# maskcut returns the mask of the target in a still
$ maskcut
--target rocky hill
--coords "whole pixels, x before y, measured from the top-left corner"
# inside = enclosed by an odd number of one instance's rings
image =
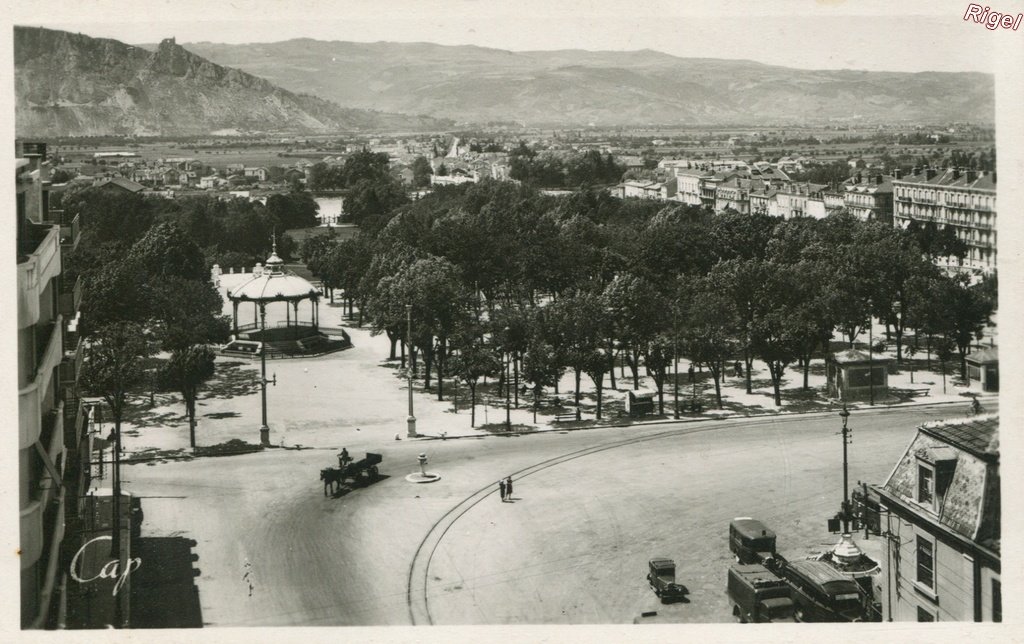
[[[980,73],[906,73],[845,70],[800,70],[740,60],[686,59],[648,50],[625,52],[555,51],[515,52],[471,46],[452,47],[423,43],[352,43],[298,39],[281,42],[230,45],[207,43],[189,43],[188,48],[218,63],[243,69],[294,91],[308,92],[349,106],[454,118],[464,122],[517,121],[533,125],[597,124],[604,125],[683,124],[773,124],[849,120],[853,122],[994,122],[994,78]]]
[[[286,90],[247,72],[214,63],[167,39],[151,50],[116,41],[49,29],[15,27],[15,69],[16,131],[18,136],[117,135],[202,135],[220,132],[248,132],[312,133],[361,130],[437,129],[448,125],[436,119],[349,108],[310,95]]]

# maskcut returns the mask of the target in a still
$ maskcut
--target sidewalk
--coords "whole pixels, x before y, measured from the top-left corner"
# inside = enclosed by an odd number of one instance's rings
[[[346,327],[354,348],[322,357],[271,360],[267,364],[268,377],[276,376],[276,385],[266,387],[270,443],[280,447],[310,447],[339,450],[344,445],[353,453],[407,437],[408,393],[400,362],[387,360],[390,345],[386,335],[375,335],[343,318],[340,300],[334,306],[321,302],[321,324]],[[722,380],[722,409],[715,408],[714,385],[709,372],[697,370],[693,384],[688,379],[689,361],[679,360],[679,399],[681,418],[715,418],[838,410],[824,395],[824,360],[812,360],[807,391],[802,390],[803,374],[798,368],[788,368],[782,384],[782,407],[775,407],[767,368],[755,360],[750,394],[745,391],[745,379],[729,374]],[[214,379],[201,391],[198,406],[197,445],[208,446],[238,440],[258,445],[261,414],[258,361],[219,355]],[[634,384],[629,369],[616,368],[616,389],[609,389],[610,377],[605,377],[601,421],[596,421],[596,390],[588,376],[581,376],[581,422],[555,423],[556,414],[569,410],[552,405],[556,397],[566,406],[573,402],[574,376],[570,370],[562,376],[557,393],[546,389],[534,424],[532,393],[520,393],[517,407],[514,394],[509,396],[509,418],[513,432],[560,431],[584,427],[673,419],[673,393],[670,375],[664,394],[664,415],[631,420],[625,412],[624,400]],[[421,373],[414,383],[414,410],[419,435],[428,438],[478,436],[506,433],[506,402],[493,379],[478,384],[475,427],[470,426],[469,391],[465,385],[445,380],[443,402],[436,399],[436,373],[431,378],[431,391],[424,391]],[[147,396],[133,400],[122,430],[127,457],[144,459],[189,458],[188,427],[180,395],[158,394],[151,409]],[[890,396],[877,396],[875,407],[921,403],[961,402],[964,409],[951,411],[952,416],[967,412],[969,388],[959,384],[959,377],[947,373],[945,392],[937,361],[927,370],[920,354],[913,362],[913,374],[906,367],[889,376]],[[222,275],[220,289],[224,293],[247,275]],[[683,413],[695,392],[703,404],[703,414]],[[284,306],[269,306],[267,312],[268,324],[284,318]],[[654,391],[654,380],[640,369],[639,389]],[[852,409],[870,407],[866,400],[848,405]],[[884,327],[875,329],[876,341],[884,336]],[[240,311],[242,322],[252,311]],[[225,302],[225,313],[231,313],[230,303]]]

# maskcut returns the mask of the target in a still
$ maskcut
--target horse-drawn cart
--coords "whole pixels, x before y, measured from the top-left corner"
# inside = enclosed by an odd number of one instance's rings
[[[377,466],[382,462],[382,454],[367,452],[366,457],[357,461],[347,463],[344,467],[322,469],[320,478],[324,483],[324,493],[326,497],[330,486],[332,494],[336,493],[338,487],[344,483],[346,479],[350,479],[354,483],[361,481],[366,482],[371,482],[377,479],[380,474]]]

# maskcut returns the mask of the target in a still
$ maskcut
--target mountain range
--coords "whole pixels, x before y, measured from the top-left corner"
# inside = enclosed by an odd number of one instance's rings
[[[994,78],[978,72],[877,72],[846,70],[800,70],[742,60],[681,58],[654,51],[594,51],[572,50],[515,52],[474,46],[445,46],[427,43],[355,43],[298,39],[272,43],[229,44],[193,43],[181,46],[172,37],[154,45],[137,45],[44,28],[14,27],[16,126],[18,136],[119,135],[201,135],[250,132],[315,133],[449,129],[455,125],[517,122],[531,126],[760,125],[803,124],[836,121],[852,123],[895,123],[994,122]]]
[[[983,73],[924,72],[920,73],[794,69],[749,61],[677,57],[654,51],[509,51],[473,46],[445,46],[427,43],[357,43],[296,39],[272,43],[231,44],[189,43],[187,48],[211,60],[244,70],[293,91],[310,93],[351,107],[428,115],[471,123],[514,120],[528,125],[771,124],[818,122],[833,120],[857,122],[994,122],[994,77]]]
[[[247,132],[318,133],[359,130],[441,129],[451,123],[428,117],[408,116],[348,107],[304,93],[290,91],[251,74],[212,62],[167,39],[151,50],[118,41],[41,28],[14,27],[16,132],[18,136],[150,135],[176,136]]]

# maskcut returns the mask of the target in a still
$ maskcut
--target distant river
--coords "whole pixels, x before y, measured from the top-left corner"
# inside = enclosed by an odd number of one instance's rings
[[[337,224],[340,217],[343,211],[343,203],[344,199],[341,197],[316,197],[315,200],[319,206],[319,215],[322,225],[333,224]]]

